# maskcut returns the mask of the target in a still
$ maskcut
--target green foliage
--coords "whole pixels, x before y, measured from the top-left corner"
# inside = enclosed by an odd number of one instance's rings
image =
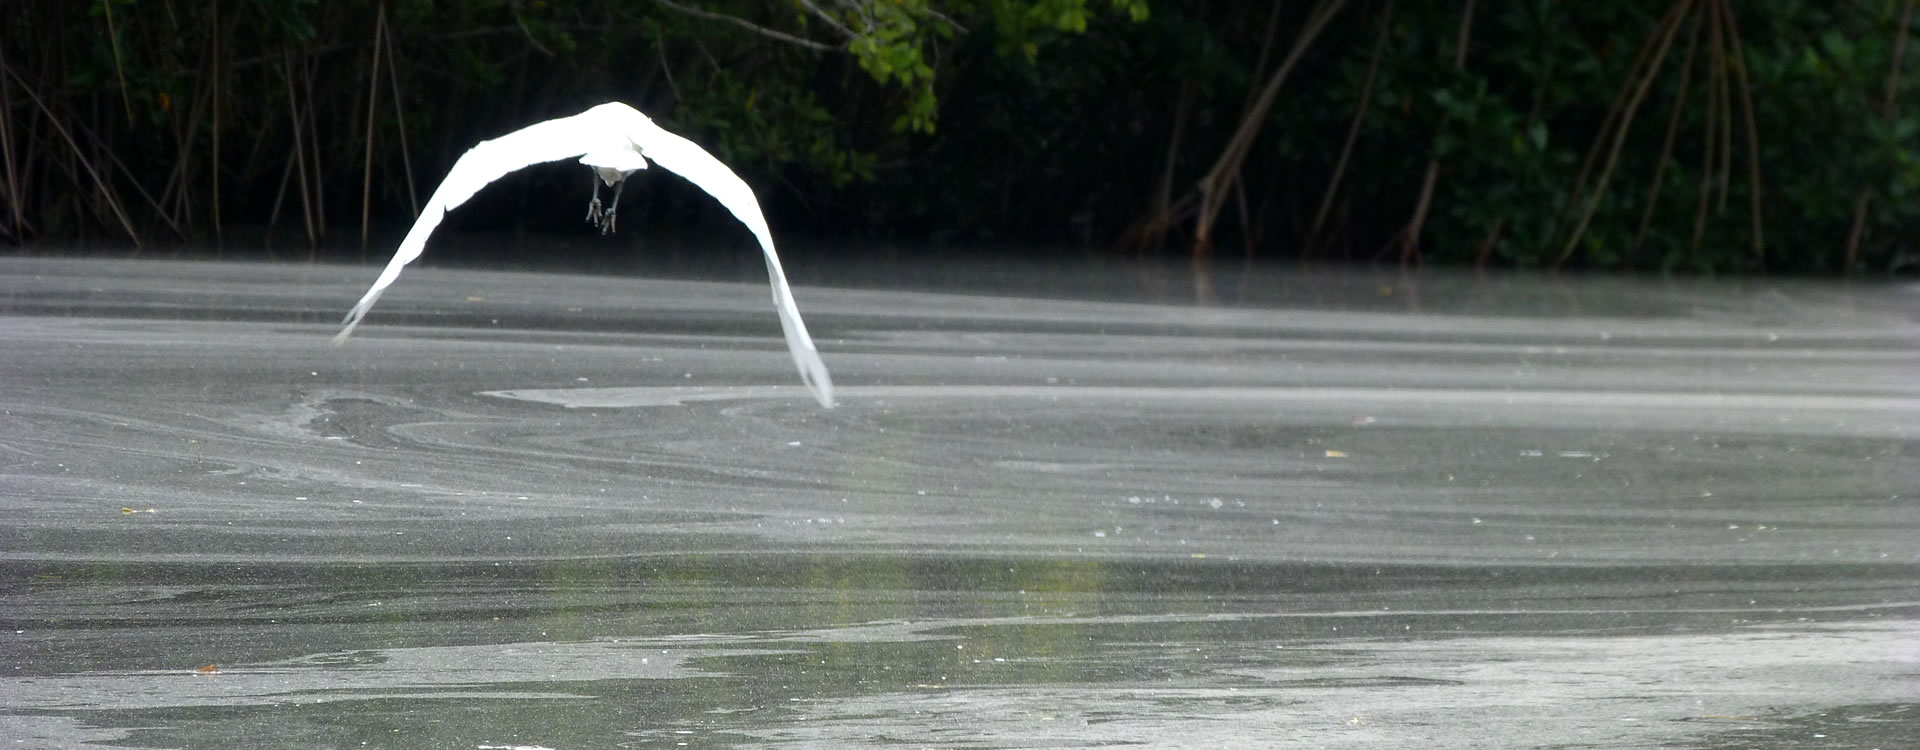
[[[859,31],[861,35],[850,41],[848,48],[863,69],[880,83],[898,86],[907,92],[907,110],[894,123],[894,129],[933,133],[937,106],[934,69],[927,61],[915,16],[901,7],[880,4],[874,16],[879,21]],[[937,20],[932,26],[938,34],[951,35],[951,25]]]
[[[736,165],[755,164],[770,170],[791,164],[821,178],[831,187],[841,187],[852,182],[872,179],[874,155],[852,148],[841,133],[840,122],[814,91],[797,81],[772,79],[778,85],[769,85],[769,76],[806,70],[798,65],[775,65],[752,82],[724,69],[710,69],[697,86],[688,87],[683,106],[675,111],[674,125],[708,134],[717,154],[725,161]]]
[[[222,223],[298,223],[310,208],[321,225],[357,224],[366,183],[374,221],[402,222],[454,156],[479,139],[608,98],[631,102],[735,164],[785,218],[826,232],[984,240],[1098,241],[1118,235],[1152,206],[1163,183],[1178,197],[1209,171],[1315,5],[1176,0],[506,0],[321,3],[316,0],[21,0],[0,32],[10,84],[4,105],[20,166],[0,193],[21,198],[21,211],[0,221],[9,238],[101,234],[207,238]],[[1920,46],[1909,42],[1889,108],[1885,89],[1899,43],[1902,1],[1695,0],[1613,155],[1620,93],[1676,0],[1588,3],[1530,0],[1477,3],[1463,65],[1454,64],[1464,3],[1351,0],[1293,69],[1277,106],[1265,114],[1214,235],[1217,248],[1246,244],[1257,254],[1364,261],[1394,256],[1431,162],[1439,174],[1418,245],[1423,262],[1702,271],[1855,272],[1891,268],[1920,255]],[[1704,33],[1717,1],[1740,42]],[[1309,232],[1324,197],[1330,209],[1326,228]],[[1369,59],[1384,26],[1381,58]],[[384,6],[386,38],[374,36]]]
[[[906,95],[905,111],[893,122],[894,131],[933,134],[937,117],[936,71],[930,58],[937,43],[954,39],[959,29],[951,15],[986,20],[1005,51],[1017,49],[1029,62],[1036,62],[1040,47],[1049,32],[1084,33],[1097,10],[1088,7],[1088,0],[985,0],[938,3],[933,0],[871,0],[843,13],[840,22],[856,34],[846,47],[861,67],[878,82],[900,88]],[[1109,0],[1110,10],[1140,22],[1148,18],[1147,0]],[[944,14],[938,6],[948,6]]]
[[[1407,223],[1428,158],[1440,165],[1440,179],[1419,244],[1428,262],[1471,263],[1486,260],[1517,266],[1558,265],[1580,209],[1599,196],[1567,263],[1594,268],[1636,268],[1723,272],[1785,269],[1818,272],[1886,268],[1907,252],[1920,221],[1915,165],[1920,151],[1920,76],[1914,75],[1915,50],[1908,50],[1892,116],[1882,117],[1880,107],[1897,37],[1898,1],[1843,5],[1764,0],[1728,4],[1743,47],[1715,59],[1703,30],[1688,73],[1684,65],[1689,35],[1706,26],[1708,2],[1695,2],[1629,127],[1605,189],[1594,187],[1614,139],[1606,124],[1637,57],[1674,1],[1586,4],[1523,0],[1480,4],[1463,68],[1452,65],[1461,5],[1396,2],[1391,32],[1348,171],[1338,202],[1349,216],[1338,253],[1372,257]],[[1297,88],[1270,120],[1250,164],[1304,176],[1296,190],[1318,200],[1337,153],[1328,134],[1341,133],[1352,120],[1381,6],[1375,5],[1310,55],[1323,72]],[[1753,180],[1739,71],[1743,65],[1753,105],[1760,179]],[[1870,196],[1859,252],[1847,269],[1845,244],[1860,194]],[[1252,60],[1254,48],[1242,40],[1227,59]],[[1709,76],[1720,76],[1723,95],[1709,99]],[[1758,194],[1761,235],[1755,235],[1752,200]],[[1281,236],[1304,230],[1282,224]]]

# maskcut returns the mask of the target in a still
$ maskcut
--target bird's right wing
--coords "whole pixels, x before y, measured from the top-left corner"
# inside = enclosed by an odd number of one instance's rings
[[[587,151],[586,145],[597,136],[602,139],[618,135],[606,133],[596,120],[583,114],[545,121],[479,144],[461,156],[436,190],[388,264],[367,292],[344,318],[342,330],[332,339],[335,346],[344,343],[384,290],[395,281],[403,268],[422,254],[426,240],[448,212],[462,204],[483,187],[509,173],[533,164],[579,156]]]
[[[812,390],[818,402],[825,408],[833,408],[832,382],[801,317],[773,244],[767,224],[751,188],[719,160],[693,142],[659,127],[645,117],[633,122],[631,136],[646,157],[698,186],[721,203],[755,235],[762,247],[772,289],[772,297],[790,353],[803,380]]]

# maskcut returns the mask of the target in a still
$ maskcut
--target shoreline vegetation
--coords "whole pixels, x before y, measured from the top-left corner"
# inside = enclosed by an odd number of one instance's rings
[[[1608,3],[1363,0],[1245,3],[1181,0],[498,0],[453,5],[410,0],[320,3],[313,0],[22,0],[0,35],[0,245],[260,248],[334,261],[381,255],[459,155],[478,141],[607,100],[625,101],[707,147],[752,184],[781,234],[862,242],[1101,248],[1115,253],[1381,265],[1835,275],[1911,272],[1920,261],[1920,127],[1911,36],[1915,1],[1665,0]],[[484,191],[447,222],[458,231],[551,232],[580,223],[568,195],[588,189],[577,169],[536,168]],[[621,209],[630,221],[711,228],[728,221],[693,188],[653,174]]]

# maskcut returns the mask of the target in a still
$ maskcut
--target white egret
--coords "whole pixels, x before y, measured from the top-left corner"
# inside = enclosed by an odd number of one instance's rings
[[[596,175],[587,220],[599,224],[603,233],[612,232],[621,187],[628,174],[646,168],[648,158],[700,187],[733,213],[757,238],[764,252],[774,302],[790,352],[802,378],[823,407],[833,407],[832,383],[802,320],[778,258],[768,228],[752,190],[735,173],[695,143],[661,128],[644,114],[620,102],[608,102],[576,115],[541,122],[477,145],[458,159],[376,281],[345,317],[342,330],[332,339],[336,347],[345,341],[385,289],[395,281],[405,265],[422,255],[426,241],[445,215],[489,183],[526,166],[578,156]],[[603,212],[599,197],[600,182],[615,187],[614,200]]]

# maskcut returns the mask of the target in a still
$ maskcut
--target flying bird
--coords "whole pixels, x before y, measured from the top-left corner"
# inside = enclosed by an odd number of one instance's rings
[[[422,254],[427,239],[448,212],[461,205],[483,187],[509,173],[530,165],[576,157],[593,171],[593,194],[586,220],[599,225],[603,234],[613,231],[620,190],[627,175],[646,168],[648,159],[692,182],[719,201],[756,236],[764,252],[774,303],[790,352],[801,377],[822,407],[833,407],[832,383],[797,308],[759,205],[750,187],[726,166],[695,143],[659,127],[647,116],[624,103],[608,102],[572,116],[545,121],[476,145],[458,159],[377,280],[345,317],[342,330],[332,339],[335,346],[344,343],[385,289],[395,281],[404,267]],[[598,195],[602,183],[615,188],[612,204],[603,208]]]

